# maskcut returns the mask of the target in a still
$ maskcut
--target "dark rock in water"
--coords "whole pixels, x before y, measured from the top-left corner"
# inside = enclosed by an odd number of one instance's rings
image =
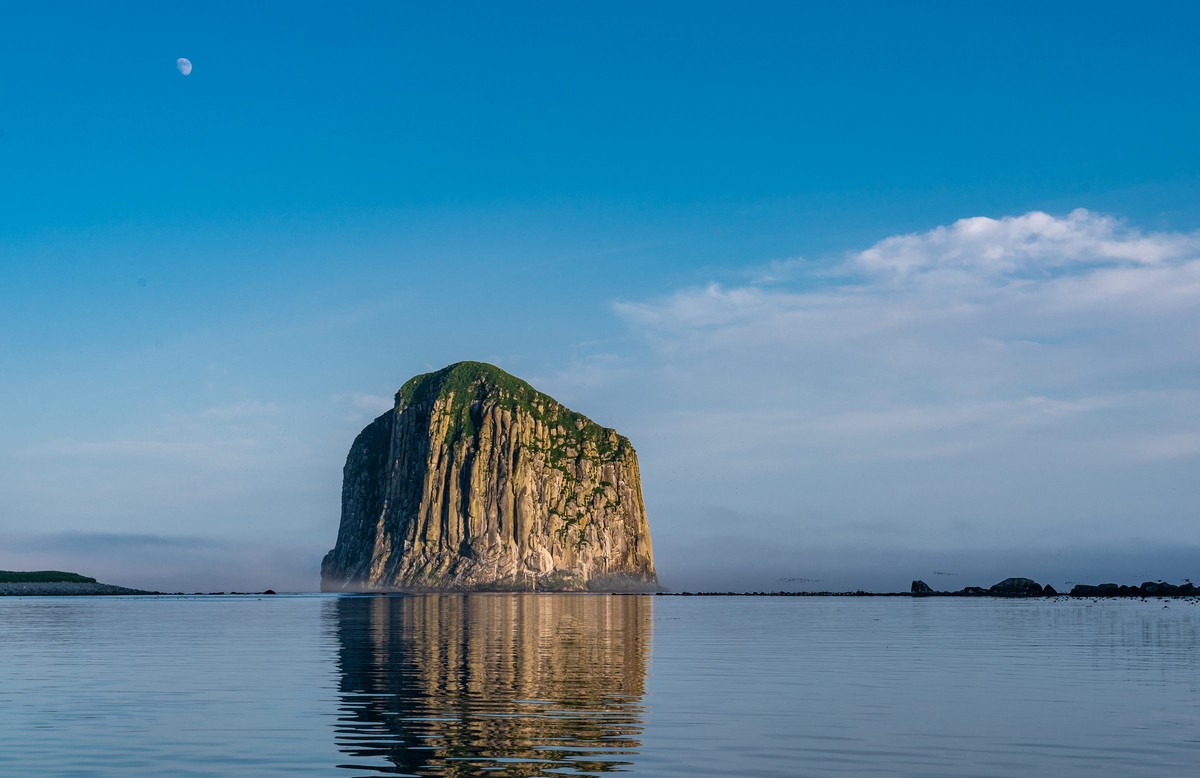
[[[989,592],[996,595],[1009,596],[1039,596],[1043,594],[1042,586],[1031,579],[1025,578],[1008,578],[990,587]]]
[[[989,594],[989,591],[981,587],[973,586],[967,586],[960,593],[966,596],[983,596]]]
[[[926,596],[934,594],[934,590],[921,580],[914,580],[911,585],[911,596]]]
[[[1047,584],[1043,588],[1042,594],[1045,596],[1057,596],[1058,594],[1057,590],[1051,585]]]
[[[1145,581],[1140,586],[1122,585],[1111,583],[1106,583],[1095,585],[1078,584],[1071,590],[1070,595],[1076,597],[1144,597],[1151,596],[1166,597],[1193,596],[1200,591],[1189,581],[1182,585],[1177,585],[1159,581]]]
[[[395,395],[395,407],[366,427],[354,442],[344,468],[341,522],[335,547],[322,561],[322,591],[522,590],[654,591],[658,589],[636,454],[629,440],[577,413],[492,365],[463,362],[408,380]]]
[[[260,594],[267,595],[276,595],[276,591],[269,589],[264,591]]]

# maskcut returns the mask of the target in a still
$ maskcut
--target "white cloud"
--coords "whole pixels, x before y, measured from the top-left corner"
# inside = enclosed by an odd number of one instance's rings
[[[1060,219],[1039,211],[1003,218],[972,217],[922,233],[890,237],[851,257],[850,266],[867,272],[907,274],[957,268],[979,273],[1001,275],[1024,271],[1044,275],[1067,267],[1081,265],[1155,265],[1181,259],[1194,258],[1200,246],[1200,236],[1175,233],[1143,233],[1110,216],[1094,214],[1084,209],[1078,209]]]
[[[998,220],[970,219],[921,234],[890,238],[849,256],[836,271],[844,274],[842,283],[805,288],[803,279],[788,287],[710,285],[697,289],[684,289],[665,299],[617,303],[616,311],[663,354],[725,364],[732,377],[782,370],[812,383],[812,369],[828,373],[851,368],[855,382],[870,379],[922,384],[928,393],[952,396],[1005,384],[1007,400],[1046,393],[1040,387],[1075,382],[1078,393],[1093,394],[1083,382],[1135,376],[1139,372],[1175,369],[1194,370],[1200,360],[1200,239],[1190,234],[1141,234],[1113,219],[1077,211],[1062,220],[1038,213]]]
[[[807,271],[812,271],[809,263],[802,257],[793,257],[771,261],[763,268],[756,270],[752,275],[753,283],[757,285],[780,283],[793,279]]]
[[[1035,543],[1063,540],[1085,525],[1092,540],[1150,537],[1165,542],[1187,527],[1200,494],[1193,472],[1200,447],[1200,233],[1145,233],[1113,217],[1077,210],[1061,218],[1038,212],[998,219],[970,218],[922,233],[892,237],[803,274],[804,262],[775,263],[746,285],[685,288],[661,299],[622,301],[614,307],[647,351],[620,366],[627,375],[641,375],[626,403],[648,407],[629,431],[642,455],[651,502],[726,505],[812,539],[835,536],[828,522],[896,521],[911,542],[944,542],[951,528],[1004,521],[1004,531],[963,532],[962,541],[986,544],[1005,534]]]

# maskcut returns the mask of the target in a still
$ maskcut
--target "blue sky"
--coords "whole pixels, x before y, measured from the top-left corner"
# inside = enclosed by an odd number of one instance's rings
[[[74,567],[118,582],[162,588],[313,588],[318,558],[335,540],[341,462],[355,434],[407,377],[461,359],[491,360],[631,438],[640,453],[661,576],[672,588],[779,588],[779,578],[820,579],[810,586],[900,588],[939,569],[955,587],[1022,572],[1047,579],[1192,575],[1198,462],[1200,153],[1200,64],[1191,3],[1129,4],[798,3],[474,4],[90,4],[42,3],[0,9],[0,484],[0,567]]]

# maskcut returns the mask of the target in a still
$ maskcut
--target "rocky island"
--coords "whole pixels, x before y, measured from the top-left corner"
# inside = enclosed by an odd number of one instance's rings
[[[94,578],[75,573],[52,570],[42,571],[0,571],[0,596],[110,595],[142,595],[151,593],[141,590],[101,583]]]
[[[352,445],[343,472],[341,521],[335,547],[325,556],[321,567],[322,591],[655,591],[658,587],[636,453],[627,438],[584,417],[495,366],[477,362],[462,362],[408,380],[395,395],[395,406],[363,429]]]
[[[1004,597],[1057,597],[1061,594],[1049,584],[1043,586],[1030,578],[1012,577],[986,588],[969,586],[961,590],[948,592],[934,590],[922,580],[914,580],[911,585],[911,597],[977,597],[981,596]],[[1113,583],[1104,583],[1097,585],[1075,584],[1066,596],[1099,598],[1124,597],[1196,597],[1200,591],[1189,579],[1182,586],[1161,581],[1147,581],[1139,585],[1120,585]]]

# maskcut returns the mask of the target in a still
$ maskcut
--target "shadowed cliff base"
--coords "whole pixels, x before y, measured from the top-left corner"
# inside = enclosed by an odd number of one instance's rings
[[[322,591],[654,591],[658,588],[636,454],[628,439],[591,421],[494,366],[476,362],[463,362],[408,380],[396,394],[396,406],[366,427],[352,445],[343,473],[342,513],[336,545],[322,561]]]

